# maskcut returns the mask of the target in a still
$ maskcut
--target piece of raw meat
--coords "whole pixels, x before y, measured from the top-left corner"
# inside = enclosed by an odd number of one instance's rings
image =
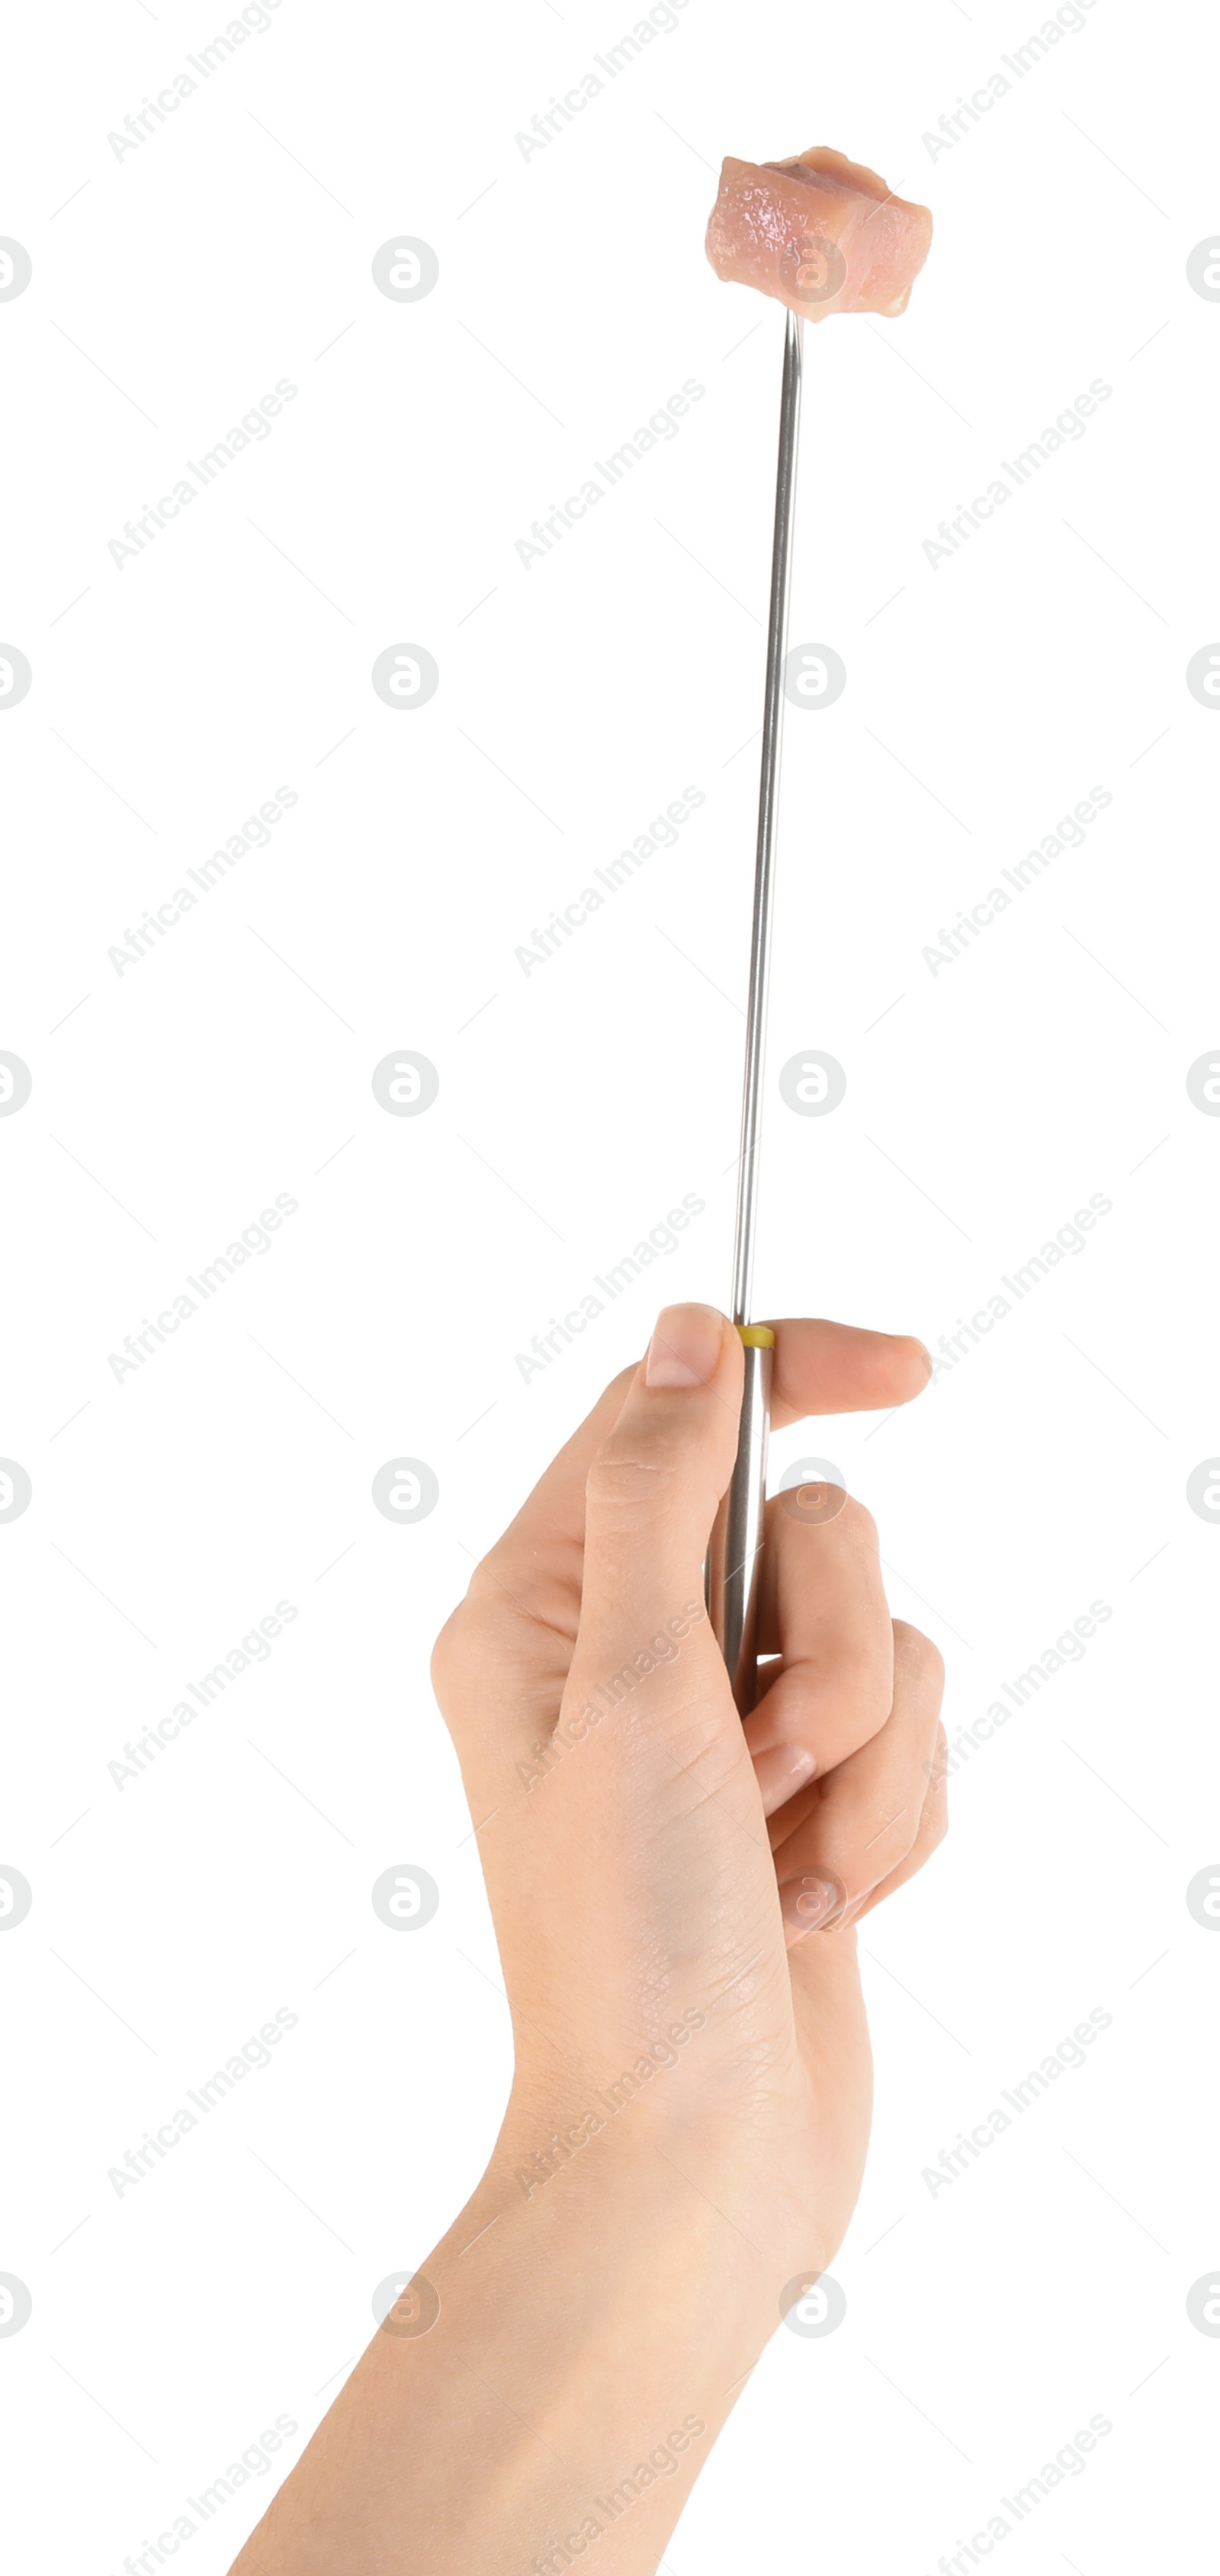
[[[811,321],[842,311],[900,315],[930,246],[933,219],[927,207],[895,197],[876,173],[821,145],[789,160],[759,165],[726,158],[706,237],[707,256],[721,279],[755,287]]]

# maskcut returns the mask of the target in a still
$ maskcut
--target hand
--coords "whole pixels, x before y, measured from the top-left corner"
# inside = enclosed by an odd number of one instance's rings
[[[733,1466],[743,1364],[737,1333],[711,1308],[675,1307],[662,1315],[644,1367],[615,1381],[485,1560],[435,1649],[434,1681],[460,1757],[480,1843],[514,2023],[518,2073],[500,2150],[524,2171],[549,2118],[572,2117],[655,2048],[682,2063],[651,2074],[647,2119],[689,2130],[736,2162],[768,2203],[780,2261],[822,2270],[840,2241],[859,2188],[870,2110],[869,2058],[851,1925],[919,1868],[945,1832],[940,1655],[924,1636],[888,1616],[872,1518],[855,1500],[824,1521],[789,1494],[769,1502],[760,1637],[763,1696],[743,1730],[703,1607],[703,1565],[712,1518]],[[921,1345],[824,1322],[778,1324],[772,1416],[777,1428],[809,1414],[896,1405],[923,1389],[930,1369]],[[698,2033],[665,2043],[686,2014]]]
[[[368,2350],[239,2560],[235,2576],[508,2576],[570,2567],[596,2541],[599,2576],[654,2569],[694,2476],[779,2317],[784,2287],[827,2268],[859,2188],[870,2113],[870,2064],[853,1923],[918,1868],[945,1831],[940,1657],[919,1633],[888,1618],[870,1515],[855,1501],[824,1521],[781,1495],[768,1505],[760,1702],[743,1730],[704,1611],[703,1564],[714,1513],[733,1466],[743,1369],[738,1335],[713,1309],[684,1305],[663,1313],[644,1364],[615,1381],[485,1559],[437,1644],[433,1672],[476,1822],[514,2028],[516,2071],[500,2138],[480,2187]],[[926,1385],[930,1365],[920,1344],[823,1322],[777,1325],[772,1420],[899,1405]]]

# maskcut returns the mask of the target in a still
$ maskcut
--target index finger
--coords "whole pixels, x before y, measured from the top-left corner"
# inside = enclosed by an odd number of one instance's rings
[[[772,1427],[779,1428],[811,1415],[887,1409],[907,1402],[923,1391],[932,1374],[932,1361],[924,1345],[913,1336],[896,1336],[822,1319],[784,1319],[770,1325],[776,1336],[771,1407]]]

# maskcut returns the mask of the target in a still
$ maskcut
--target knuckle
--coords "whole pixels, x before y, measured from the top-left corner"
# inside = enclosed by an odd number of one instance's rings
[[[867,1507],[855,1497],[849,1494],[840,1518],[842,1529],[872,1554],[879,1554],[879,1533],[875,1519]]]
[[[436,1638],[431,1655],[430,1674],[433,1691],[442,1712],[459,1694],[470,1670],[470,1622],[467,1602],[463,1602],[451,1613]]]
[[[935,1693],[937,1704],[943,1691],[946,1669],[942,1655],[932,1640],[907,1622],[896,1619],[893,1623],[896,1664],[900,1664],[906,1677],[918,1688],[929,1694]]]
[[[493,1601],[473,1587],[445,1622],[435,1642],[431,1659],[431,1677],[434,1693],[443,1714],[448,1715],[473,1684],[482,1680],[498,1645],[497,1628],[503,1628]]]
[[[934,1851],[945,1838],[949,1826],[948,1803],[948,1749],[946,1731],[938,1723],[932,1759],[926,1766],[927,1788],[919,1823],[917,1849],[920,1862]]]
[[[500,1541],[476,1567],[466,1595],[449,1616],[436,1639],[431,1658],[431,1687],[451,1733],[487,1706],[490,1693],[500,1704],[557,1700],[571,1664],[579,1615],[579,1595],[563,1572],[525,1559]]]
[[[861,1654],[841,1662],[834,1675],[833,1698],[839,1718],[852,1741],[858,1748],[882,1731],[891,1713],[892,1687],[889,1673],[875,1655]]]
[[[616,1516],[640,1517],[665,1508],[679,1472],[678,1453],[661,1440],[646,1442],[640,1437],[630,1438],[618,1432],[610,1434],[591,1462],[586,1479],[586,1504],[590,1510]]]
[[[942,1794],[937,1800],[927,1820],[924,1832],[919,1837],[921,1853],[927,1857],[945,1840],[949,1827],[948,1806],[947,1797]]]

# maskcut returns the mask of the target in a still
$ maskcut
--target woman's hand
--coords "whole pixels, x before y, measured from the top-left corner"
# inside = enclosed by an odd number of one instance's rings
[[[718,2426],[780,2316],[784,2292],[829,2265],[858,2193],[870,2119],[870,2063],[853,1924],[922,1865],[945,1831],[940,1656],[918,1632],[888,1617],[871,1517],[834,1488],[804,1488],[768,1504],[759,1703],[743,1730],[704,1610],[703,1566],[712,1520],[733,1468],[743,1366],[738,1335],[712,1308],[679,1305],[662,1314],[643,1366],[614,1382],[486,1558],[437,1643],[433,1673],[476,1823],[514,2027],[517,2073],[485,2182],[360,2364],[238,2566],[280,2576],[363,2576],[401,2566],[478,2576],[569,2565],[597,2540],[601,2572],[652,2569]],[[777,1324],[772,1415],[777,1428],[809,1414],[891,1407],[921,1391],[930,1369],[920,1344],[823,1322]]]
[[[435,1686],[459,1753],[480,1843],[514,2023],[518,2073],[500,2150],[527,2170],[541,2120],[578,2116],[601,2087],[633,2072],[689,2016],[680,2067],[658,2066],[642,2116],[692,2136],[768,2199],[774,2240],[798,2268],[824,2268],[841,2239],[858,2191],[869,2118],[868,2048],[850,1925],[919,1867],[945,1831],[940,1655],[922,1635],[888,1616],[871,1516],[832,1487],[776,1496],[769,1504],[760,1633],[764,1694],[743,1730],[703,1607],[703,1567],[711,1523],[732,1469],[743,1369],[738,1335],[714,1309],[686,1305],[662,1314],[643,1368],[615,1381],[485,1560],[435,1649]],[[776,1428],[809,1414],[892,1406],[920,1392],[930,1372],[921,1345],[823,1322],[778,1324],[772,1414]]]

